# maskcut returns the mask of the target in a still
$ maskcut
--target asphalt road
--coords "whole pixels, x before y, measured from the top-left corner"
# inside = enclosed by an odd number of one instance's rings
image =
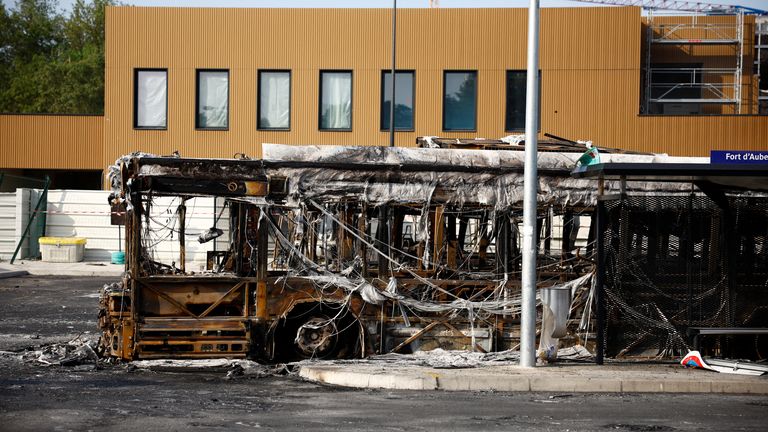
[[[255,378],[248,376],[229,378],[223,373],[201,372],[156,372],[139,370],[125,365],[97,367],[86,365],[73,367],[45,366],[20,360],[19,350],[52,341],[62,342],[87,331],[96,334],[97,289],[108,280],[93,278],[23,278],[0,280],[0,351],[7,352],[0,355],[0,430],[16,431],[61,430],[250,430],[254,429],[326,431],[348,430],[397,431],[448,430],[617,431],[764,430],[768,420],[768,398],[763,396],[588,394],[493,393],[487,392],[423,392],[340,389],[304,382],[293,376]]]

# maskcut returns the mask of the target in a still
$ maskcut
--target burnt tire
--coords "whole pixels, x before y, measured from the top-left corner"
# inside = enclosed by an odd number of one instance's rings
[[[298,305],[289,313],[287,317],[279,322],[274,334],[275,360],[282,361],[296,361],[306,359],[340,359],[353,357],[359,350],[359,338],[361,327],[354,315],[346,307],[336,308],[313,303]]]

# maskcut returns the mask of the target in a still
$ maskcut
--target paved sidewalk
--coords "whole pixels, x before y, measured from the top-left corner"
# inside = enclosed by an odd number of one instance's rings
[[[301,365],[300,376],[311,381],[348,387],[423,390],[514,391],[622,393],[719,393],[742,394],[768,394],[768,376],[754,377],[719,373],[705,370],[689,369],[673,364],[616,364],[599,366],[594,364],[565,364],[523,368],[516,366],[486,366],[458,369],[441,369],[418,366],[399,366],[370,363],[344,364],[318,364]]]
[[[8,261],[0,262],[0,278],[5,277],[21,276],[25,272],[31,275],[42,276],[92,276],[119,277],[124,271],[124,264],[112,264],[107,261],[86,261],[75,263],[51,263],[38,260],[16,260],[12,266]]]

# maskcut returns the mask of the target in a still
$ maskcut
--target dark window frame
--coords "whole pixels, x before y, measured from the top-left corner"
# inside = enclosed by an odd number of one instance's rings
[[[293,113],[292,108],[292,88],[293,84],[292,73],[291,69],[260,69],[257,73],[257,116],[256,120],[257,126],[257,130],[272,131],[291,131],[291,121]],[[288,73],[289,81],[289,92],[288,96],[289,100],[289,111],[288,126],[287,128],[279,127],[263,127],[260,125],[261,113],[261,87],[262,73]]]
[[[213,68],[208,68],[204,69],[195,69],[195,108],[194,115],[195,129],[201,131],[228,131],[230,124],[230,114],[231,84],[231,77],[229,69]],[[228,91],[227,98],[227,127],[200,127],[198,115],[199,114],[200,80],[200,75],[205,72],[226,72],[227,74]]]
[[[411,88],[413,105],[412,111],[413,115],[412,128],[399,128],[395,125],[395,132],[414,132],[416,121],[415,115],[416,111],[416,95],[415,91],[416,81],[415,70],[411,69],[396,69],[396,74],[406,73],[410,73],[412,77],[412,84]],[[380,113],[380,131],[385,132],[389,132],[390,130],[389,125],[382,127],[384,112],[383,108],[385,95],[384,92],[385,78],[386,74],[391,74],[391,69],[389,70],[382,70],[380,86],[381,86]],[[397,81],[395,78],[395,84]]]
[[[479,85],[479,75],[478,70],[444,70],[443,73],[442,100],[442,132],[477,132],[478,107]],[[446,89],[447,75],[450,73],[471,73],[475,75],[475,86],[474,99],[475,103],[474,116],[474,128],[470,129],[448,129],[445,124],[446,118]]]
[[[169,118],[169,76],[167,68],[134,68],[133,79],[133,129],[138,130],[168,130]],[[159,72],[161,71],[166,73],[166,98],[165,103],[166,121],[164,127],[158,126],[138,126],[138,78],[140,72]]]
[[[321,132],[352,132],[354,124],[354,74],[352,69],[321,69],[318,76],[319,78],[318,106],[318,130]],[[350,128],[322,128],[322,98],[323,74],[325,73],[349,73],[350,77]]]
[[[505,97],[504,126],[504,132],[525,132],[525,125],[521,128],[510,128],[507,122],[508,114],[509,110],[510,90],[508,86],[509,76],[512,73],[517,73],[524,72],[526,75],[526,87],[527,85],[527,70],[523,69],[512,69],[506,70],[504,83],[505,89]],[[542,102],[541,94],[542,96],[542,70],[538,69],[538,93],[539,99],[538,110],[537,133],[542,130],[541,122]]]

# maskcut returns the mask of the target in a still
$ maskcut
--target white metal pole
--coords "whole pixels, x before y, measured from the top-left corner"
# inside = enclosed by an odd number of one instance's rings
[[[537,279],[536,270],[537,246],[535,242],[535,234],[537,214],[537,187],[538,183],[537,168],[537,145],[539,101],[538,82],[539,36],[539,15],[540,9],[539,0],[529,0],[528,19],[527,86],[526,95],[525,146],[524,185],[523,228],[522,267],[522,296],[520,346],[520,367],[534,367],[536,362],[535,345],[536,313],[536,283]]]

